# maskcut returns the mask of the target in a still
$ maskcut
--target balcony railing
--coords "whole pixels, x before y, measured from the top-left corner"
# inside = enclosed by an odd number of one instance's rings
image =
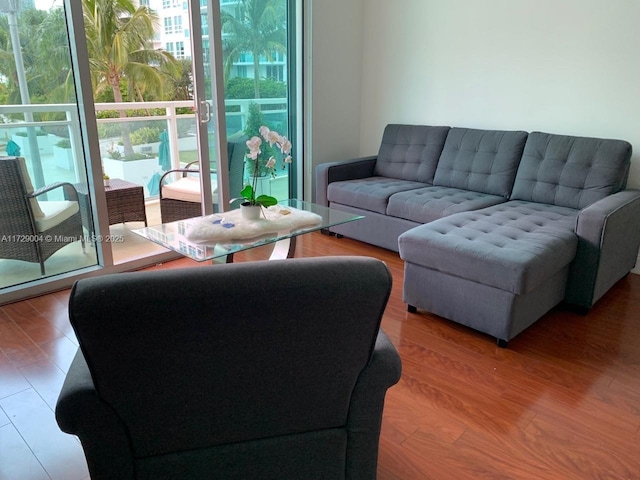
[[[102,165],[108,175],[125,179],[144,186],[146,197],[153,197],[157,194],[150,180],[161,170],[157,157],[160,140],[152,137],[166,129],[169,137],[171,168],[176,168],[197,159],[196,117],[194,112],[178,113],[181,109],[194,107],[193,101],[176,101],[172,102],[148,102],[100,103],[95,105],[97,116],[106,116],[102,112],[113,111],[113,118],[97,119]],[[86,182],[86,170],[82,150],[79,121],[76,104],[41,104],[37,105],[3,105],[0,117],[0,153],[4,154],[8,142],[12,140],[19,146],[21,153],[27,160],[28,169],[36,188],[57,181]],[[281,131],[286,131],[287,113],[287,102],[285,98],[264,99],[226,100],[226,119],[228,135],[245,130],[250,103],[259,103],[264,119]],[[135,153],[148,155],[146,161],[123,161],[116,164],[110,160],[111,152],[118,151],[121,156],[124,152],[121,142],[123,127],[129,134]],[[27,112],[31,112],[38,121],[26,122],[20,119]],[[127,111],[128,117],[119,118],[119,110]],[[46,117],[65,117],[59,120],[47,120]],[[214,166],[217,159],[210,159]]]

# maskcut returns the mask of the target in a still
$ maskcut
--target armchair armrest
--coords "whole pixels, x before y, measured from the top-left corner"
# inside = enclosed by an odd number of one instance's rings
[[[366,178],[374,175],[374,168],[377,160],[377,156],[370,156],[341,161],[324,163],[317,165],[315,171],[316,175],[315,182],[315,202],[321,205],[328,206],[327,193],[327,188],[330,183],[338,181]]]
[[[377,466],[377,459],[378,447],[384,401],[387,389],[399,381],[402,369],[400,358],[395,348],[384,332],[380,330],[377,337],[373,354],[371,360],[359,377],[352,395],[347,423],[348,443],[346,478],[376,478],[376,470],[368,471],[369,466]]]
[[[579,238],[577,253],[572,265],[565,298],[568,303],[589,308],[614,284],[631,270],[635,265],[640,244],[640,190],[624,190],[594,203],[579,212],[575,231]]]
[[[67,200],[78,201],[78,194],[76,189],[73,184],[66,182],[54,182],[38,189],[27,195],[28,198],[35,198],[43,194],[58,188],[62,187],[64,190],[64,196]]]
[[[79,349],[68,372],[56,405],[55,413],[58,424],[63,431],[78,436],[82,444],[92,478],[95,472],[111,472],[107,475],[99,478],[118,479],[134,479],[134,473],[133,454],[126,429],[115,411],[99,397],[95,389],[88,366],[82,353]]]

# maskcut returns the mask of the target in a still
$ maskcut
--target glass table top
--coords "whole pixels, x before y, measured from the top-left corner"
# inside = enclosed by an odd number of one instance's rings
[[[204,261],[232,255],[239,252],[260,246],[287,240],[294,240],[296,236],[364,218],[365,217],[294,199],[290,199],[277,203],[282,207],[289,207],[317,214],[321,219],[319,223],[298,228],[275,232],[268,232],[261,236],[246,240],[218,241],[193,241],[185,237],[185,231],[197,222],[201,222],[206,217],[198,217],[131,230],[135,233],[157,244],[197,261]],[[216,217],[224,217],[224,212],[216,215]],[[294,242],[292,248],[296,247]]]

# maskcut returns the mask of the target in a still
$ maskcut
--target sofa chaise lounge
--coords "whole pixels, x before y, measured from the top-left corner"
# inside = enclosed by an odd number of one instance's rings
[[[405,263],[403,298],[411,312],[420,308],[494,336],[501,347],[563,300],[586,311],[635,265],[640,243],[640,191],[626,189],[632,147],[627,141],[558,135],[539,132],[484,130],[435,126],[387,125],[378,155],[319,165],[316,169],[316,202],[340,210],[364,215],[365,219],[331,228],[332,232],[399,252]]]

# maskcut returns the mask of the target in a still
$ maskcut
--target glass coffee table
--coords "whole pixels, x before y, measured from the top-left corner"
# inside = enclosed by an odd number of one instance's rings
[[[296,237],[300,235],[329,228],[333,226],[362,219],[363,217],[295,199],[278,202],[279,208],[290,209],[295,209],[316,214],[319,218],[317,223],[296,228],[286,228],[275,231],[268,231],[253,238],[240,240],[234,239],[195,241],[184,236],[191,227],[206,220],[214,222],[224,222],[225,212],[210,216],[193,218],[131,230],[135,233],[157,244],[197,261],[220,260],[226,259],[227,264],[233,262],[234,253],[269,244],[275,244],[270,259],[292,258],[295,251]]]

